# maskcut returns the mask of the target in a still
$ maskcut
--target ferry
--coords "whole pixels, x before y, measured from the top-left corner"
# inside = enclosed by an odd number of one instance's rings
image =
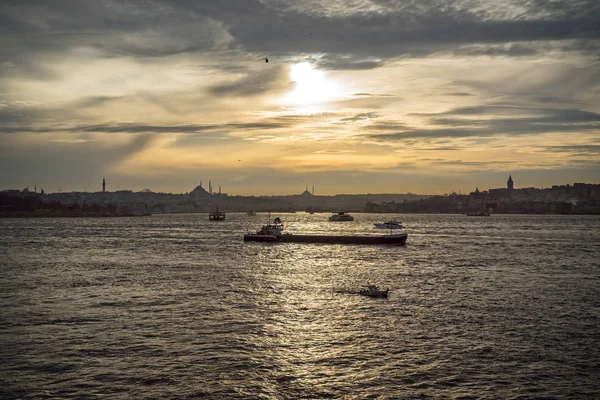
[[[255,233],[248,233],[244,235],[244,241],[268,242],[291,243],[316,243],[339,244],[355,244],[378,245],[406,245],[407,233],[390,234],[382,235],[301,235],[297,234],[283,233],[284,224],[270,223],[262,226],[260,230]]]

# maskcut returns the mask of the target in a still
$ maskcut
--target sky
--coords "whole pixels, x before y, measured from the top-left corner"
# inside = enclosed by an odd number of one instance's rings
[[[510,173],[517,188],[579,182],[600,184],[600,3],[596,0],[453,0],[142,0],[3,0],[0,4],[0,189],[42,188],[46,191],[99,191],[104,177],[109,191],[126,189],[178,193],[189,192],[202,181],[231,195],[275,195],[298,194],[314,185],[316,195],[383,193],[441,194],[504,187]]]

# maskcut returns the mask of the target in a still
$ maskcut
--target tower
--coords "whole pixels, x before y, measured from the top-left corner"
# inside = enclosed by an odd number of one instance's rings
[[[514,190],[513,189],[513,181],[511,176],[510,174],[507,182],[507,189],[510,191]]]
[[[208,189],[209,194],[213,195],[211,194],[213,194],[212,191],[212,185],[210,179],[209,181],[209,191]]]
[[[102,187],[102,191],[104,194],[106,187],[105,179],[103,176]]]

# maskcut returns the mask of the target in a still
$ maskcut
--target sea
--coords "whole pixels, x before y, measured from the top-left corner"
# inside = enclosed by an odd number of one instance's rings
[[[493,215],[489,217],[419,214],[354,214],[354,222],[328,222],[329,213],[272,213],[269,218],[281,217],[289,233],[377,234],[373,224],[398,217],[409,236],[405,246],[243,242],[243,235],[267,222],[269,214],[227,213],[225,222],[209,221],[207,214],[170,214],[122,218],[55,218],[0,219],[0,399],[595,399],[600,398],[600,216],[550,215]],[[390,289],[387,300],[357,295],[356,291],[368,284]]]

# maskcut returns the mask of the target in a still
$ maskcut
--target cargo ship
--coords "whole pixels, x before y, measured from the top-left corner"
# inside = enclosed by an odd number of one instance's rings
[[[255,233],[249,233],[244,235],[244,241],[267,242],[296,243],[316,243],[339,244],[396,245],[405,245],[407,238],[407,234],[403,233],[382,235],[311,235],[283,233],[284,225],[280,223],[269,223],[262,226],[260,230]]]

